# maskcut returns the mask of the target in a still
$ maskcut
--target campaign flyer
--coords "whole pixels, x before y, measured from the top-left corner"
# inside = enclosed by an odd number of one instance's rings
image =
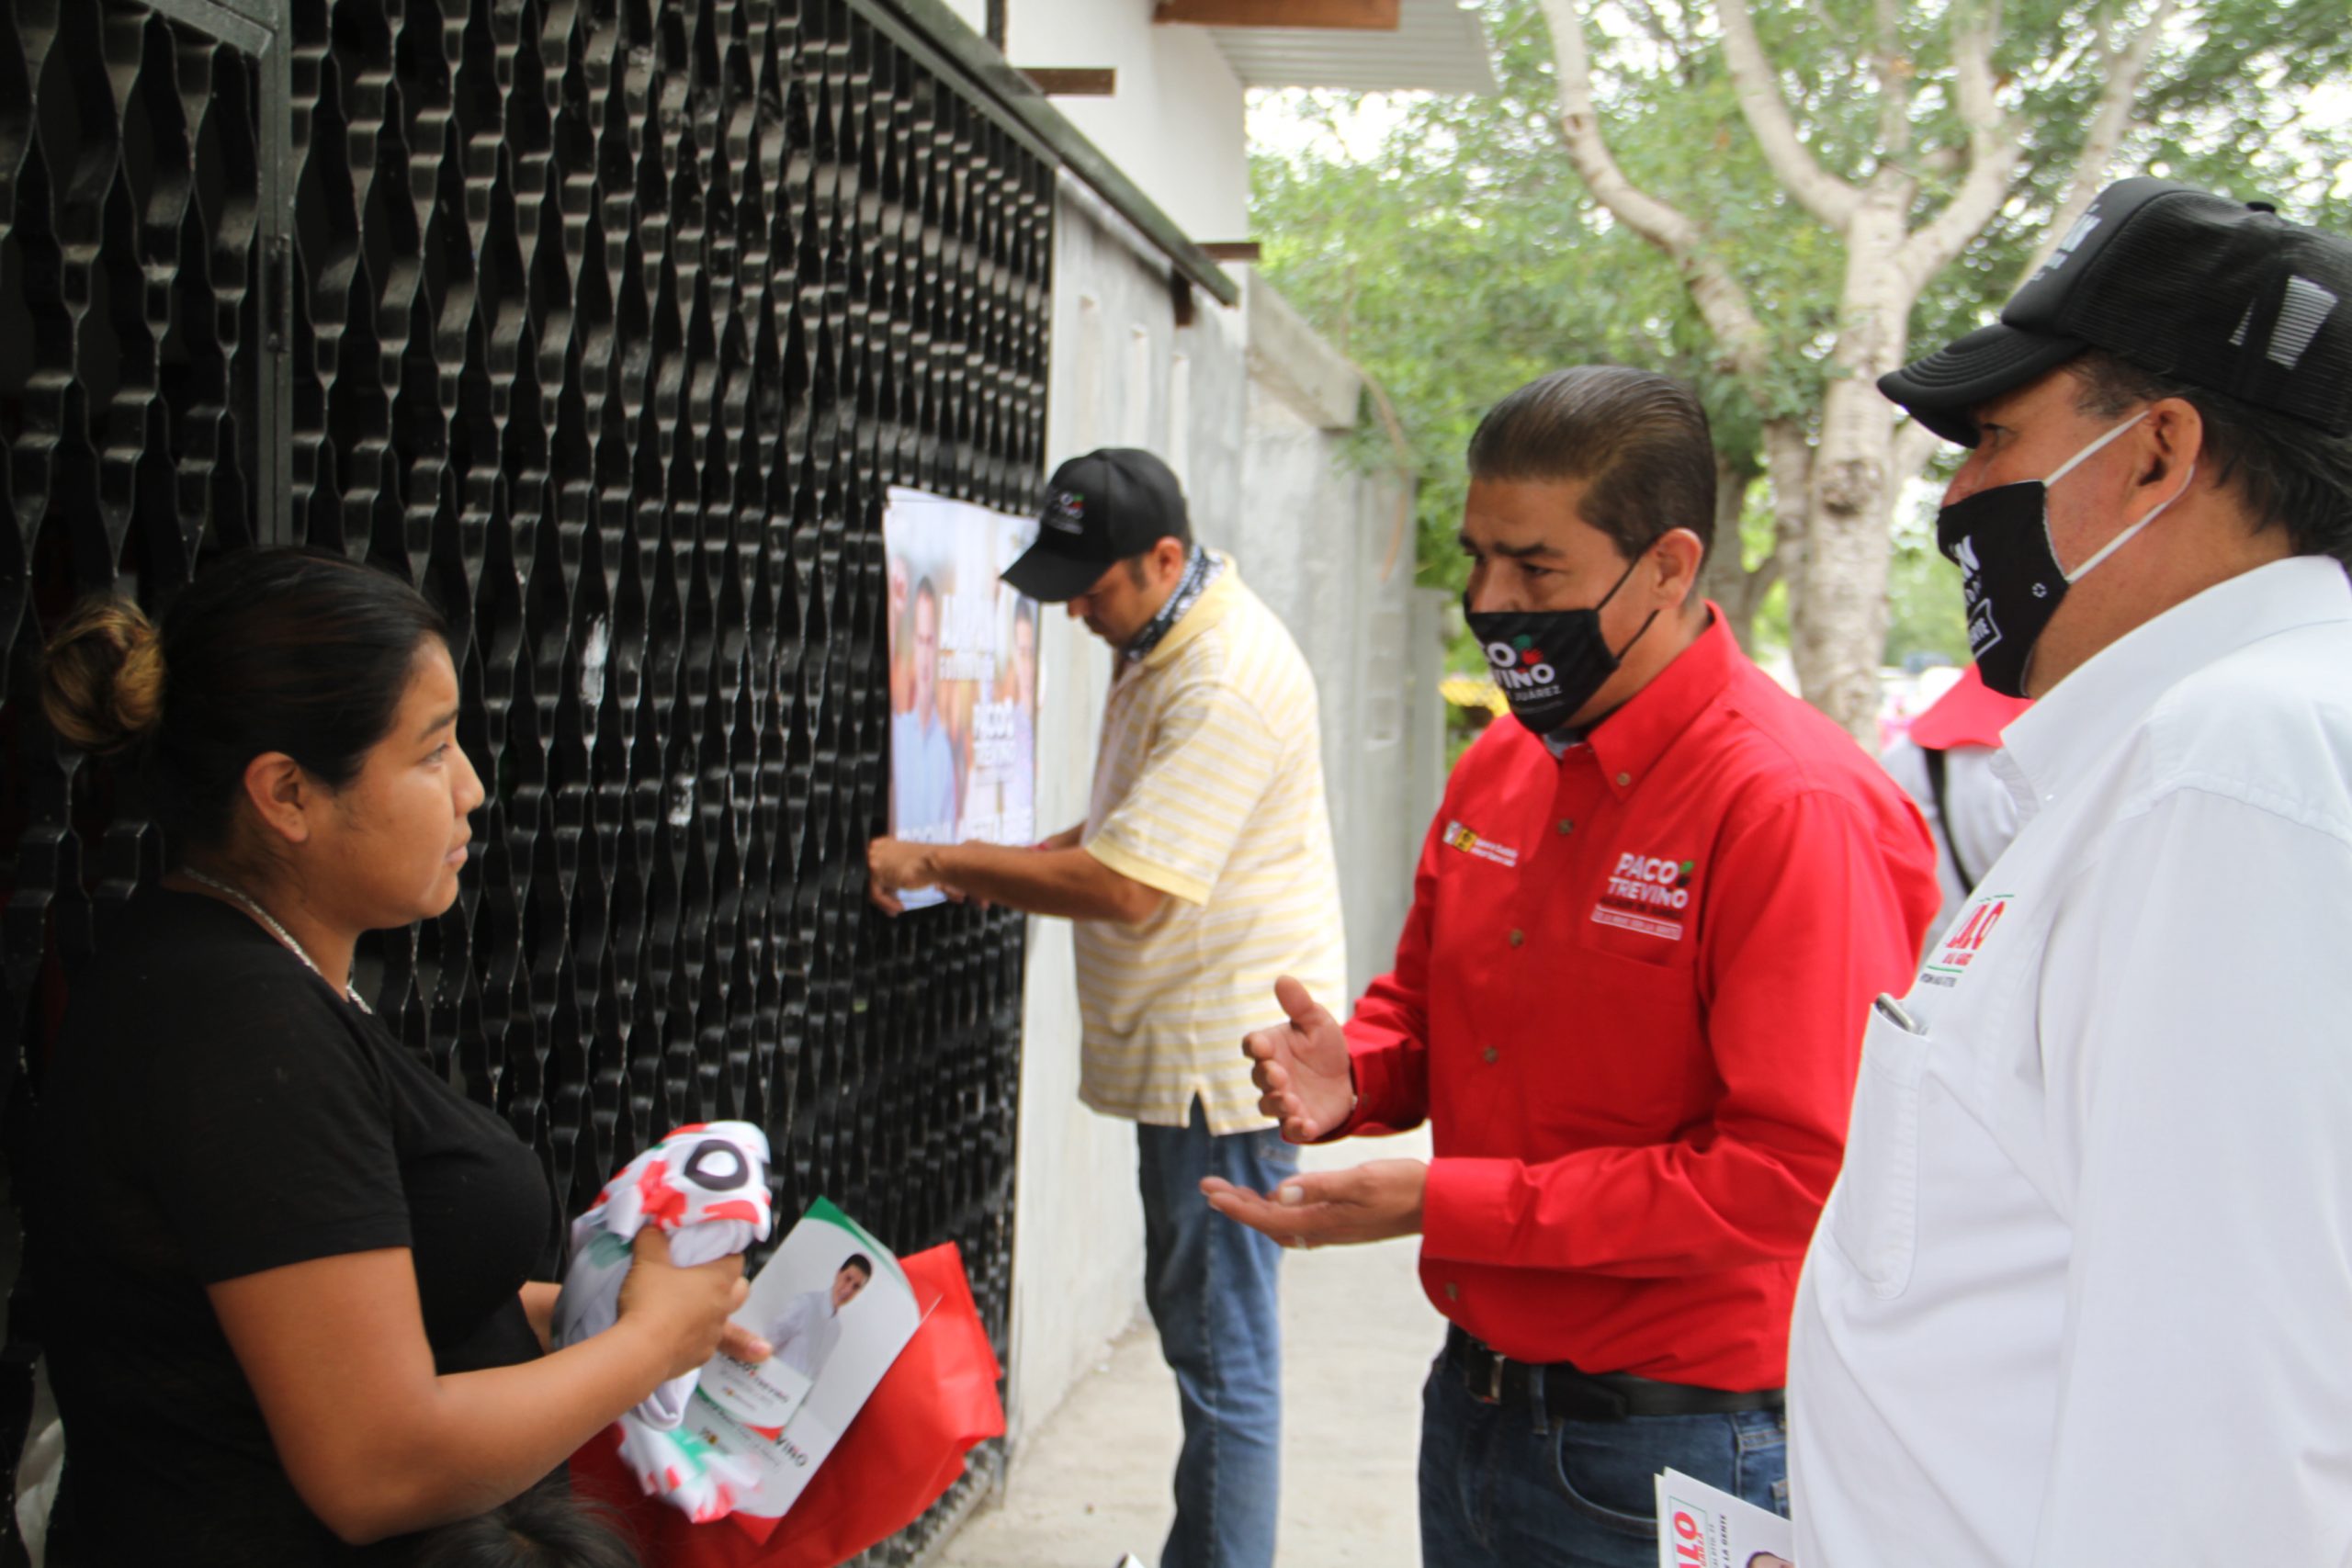
[[[1668,1468],[1656,1477],[1659,1568],[1792,1568],[1792,1529],[1789,1519]]]
[[[737,1513],[774,1518],[786,1514],[934,1303],[918,1303],[896,1257],[831,1202],[820,1197],[762,1268],[734,1320],[769,1341],[774,1354],[756,1365],[721,1355],[704,1367],[686,1420],[699,1437],[722,1453],[748,1460],[758,1483],[735,1503]]]

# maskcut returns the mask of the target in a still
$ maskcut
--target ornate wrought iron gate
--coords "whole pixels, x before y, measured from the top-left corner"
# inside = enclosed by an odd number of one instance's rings
[[[160,869],[163,849],[129,776],[58,749],[28,708],[41,634],[80,592],[118,583],[154,607],[225,548],[300,540],[378,561],[420,583],[458,627],[463,739],[492,790],[462,904],[443,920],[365,952],[361,982],[416,1046],[530,1137],[575,1209],[612,1168],[676,1121],[741,1114],[771,1130],[786,1211],[825,1192],[904,1249],[957,1239],[1001,1351],[1009,1290],[1022,942],[1016,919],[947,910],[893,924],[863,905],[863,843],[883,820],[888,712],[879,525],[885,486],[901,482],[1018,510],[1030,502],[1043,458],[1053,165],[874,0],[0,0],[0,492],[15,526],[0,529],[0,846],[9,898],[0,918],[0,1087],[10,1170],[21,1160],[57,1009],[124,897]],[[14,1465],[32,1401],[38,1284],[13,1292],[0,1378],[0,1460]],[[6,1520],[0,1564],[23,1558]]]

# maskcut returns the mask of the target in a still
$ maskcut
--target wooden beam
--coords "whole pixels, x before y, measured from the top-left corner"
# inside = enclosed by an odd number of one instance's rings
[[[1154,17],[1155,23],[1243,28],[1347,28],[1396,31],[1399,25],[1399,0],[1158,0]]]
[[[1021,68],[1021,73],[1041,93],[1050,96],[1092,96],[1104,97],[1115,96],[1115,68]]]
[[[1200,248],[1215,261],[1254,264],[1260,261],[1261,254],[1261,243],[1255,241],[1204,243]]]

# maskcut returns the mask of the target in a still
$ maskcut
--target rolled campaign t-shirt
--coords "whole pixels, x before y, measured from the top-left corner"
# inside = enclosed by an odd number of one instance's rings
[[[58,1524],[93,1564],[169,1562],[182,1568],[406,1562],[416,1537],[350,1548],[307,1509],[284,1472],[254,1397],[204,1293],[209,1284],[300,1262],[380,1248],[411,1249],[426,1337],[441,1374],[519,1363],[540,1354],[517,1293],[526,1280],[554,1277],[561,1217],[534,1152],[498,1114],[468,1100],[377,1021],[337,995],[243,912],[210,897],[160,889],[141,894],[102,936],[101,953],[75,979],[41,1101],[27,1268],[68,1445]]]

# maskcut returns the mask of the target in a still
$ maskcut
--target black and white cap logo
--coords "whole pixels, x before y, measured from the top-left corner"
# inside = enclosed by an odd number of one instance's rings
[[[1043,524],[1062,532],[1075,534],[1082,531],[1085,504],[1085,498],[1077,491],[1057,490],[1049,493],[1042,515]]]

